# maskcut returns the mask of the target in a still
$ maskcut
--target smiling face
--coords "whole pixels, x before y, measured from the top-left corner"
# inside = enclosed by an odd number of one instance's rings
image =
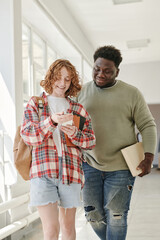
[[[115,84],[116,80],[115,79],[118,75],[119,71],[118,67],[117,69],[113,61],[107,59],[101,58],[97,58],[97,59],[94,64],[93,73],[93,79],[96,85],[101,88],[108,87],[109,87]]]
[[[71,82],[70,74],[69,73],[66,68],[67,67],[62,67],[60,71],[60,74],[58,80],[55,81],[53,85],[53,89],[52,96],[59,97],[65,97],[65,92],[69,89]]]

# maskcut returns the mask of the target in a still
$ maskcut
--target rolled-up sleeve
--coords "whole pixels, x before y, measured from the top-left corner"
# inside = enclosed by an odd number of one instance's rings
[[[52,135],[56,127],[53,123],[50,116],[47,117],[43,120],[39,121],[38,111],[38,107],[35,102],[34,99],[35,98],[31,98],[26,107],[24,113],[23,120],[21,128],[21,133],[20,131],[21,136],[26,144],[34,146],[42,144],[45,141]]]

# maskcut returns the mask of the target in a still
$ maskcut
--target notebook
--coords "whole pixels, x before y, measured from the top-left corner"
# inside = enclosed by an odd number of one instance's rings
[[[144,151],[142,142],[139,142],[123,149],[121,149],[121,151],[128,166],[131,172],[134,177],[140,174],[143,171],[140,169],[138,170],[136,169],[138,165],[139,165],[142,160],[144,160]]]
[[[79,115],[73,115],[73,120],[74,124],[78,129],[82,130],[84,125],[85,119],[86,118]],[[66,134],[65,133],[66,143],[68,147],[74,147],[76,146],[70,141],[70,140]]]

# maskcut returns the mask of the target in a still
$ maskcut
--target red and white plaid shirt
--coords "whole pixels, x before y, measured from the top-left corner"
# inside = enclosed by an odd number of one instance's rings
[[[57,149],[53,139],[53,132],[56,127],[53,123],[51,119],[51,111],[48,104],[47,97],[44,92],[42,96],[44,99],[44,104],[41,116],[39,122],[38,111],[38,104],[33,96],[29,101],[24,112],[23,122],[21,128],[21,135],[25,143],[29,145],[33,146],[32,153],[32,162],[30,172],[30,178],[46,176],[55,178],[59,178],[59,162]],[[80,115],[85,118],[85,122],[82,131],[78,129],[74,135],[72,135],[71,141],[76,147],[67,147],[65,138],[63,132],[61,132],[62,156],[62,180],[64,184],[77,183],[84,184],[84,177],[82,168],[82,164],[83,156],[82,149],[92,149],[95,145],[95,136],[92,127],[91,122],[91,118],[82,105],[68,98],[66,99],[69,101],[70,107],[66,112]]]

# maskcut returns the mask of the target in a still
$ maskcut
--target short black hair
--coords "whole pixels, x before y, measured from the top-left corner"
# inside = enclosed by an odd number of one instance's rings
[[[107,59],[113,61],[116,67],[118,68],[118,67],[122,60],[122,58],[120,50],[115,48],[114,46],[110,45],[109,46],[105,46],[98,48],[95,52],[93,56],[94,60],[94,63],[97,59],[98,58],[102,58]]]

